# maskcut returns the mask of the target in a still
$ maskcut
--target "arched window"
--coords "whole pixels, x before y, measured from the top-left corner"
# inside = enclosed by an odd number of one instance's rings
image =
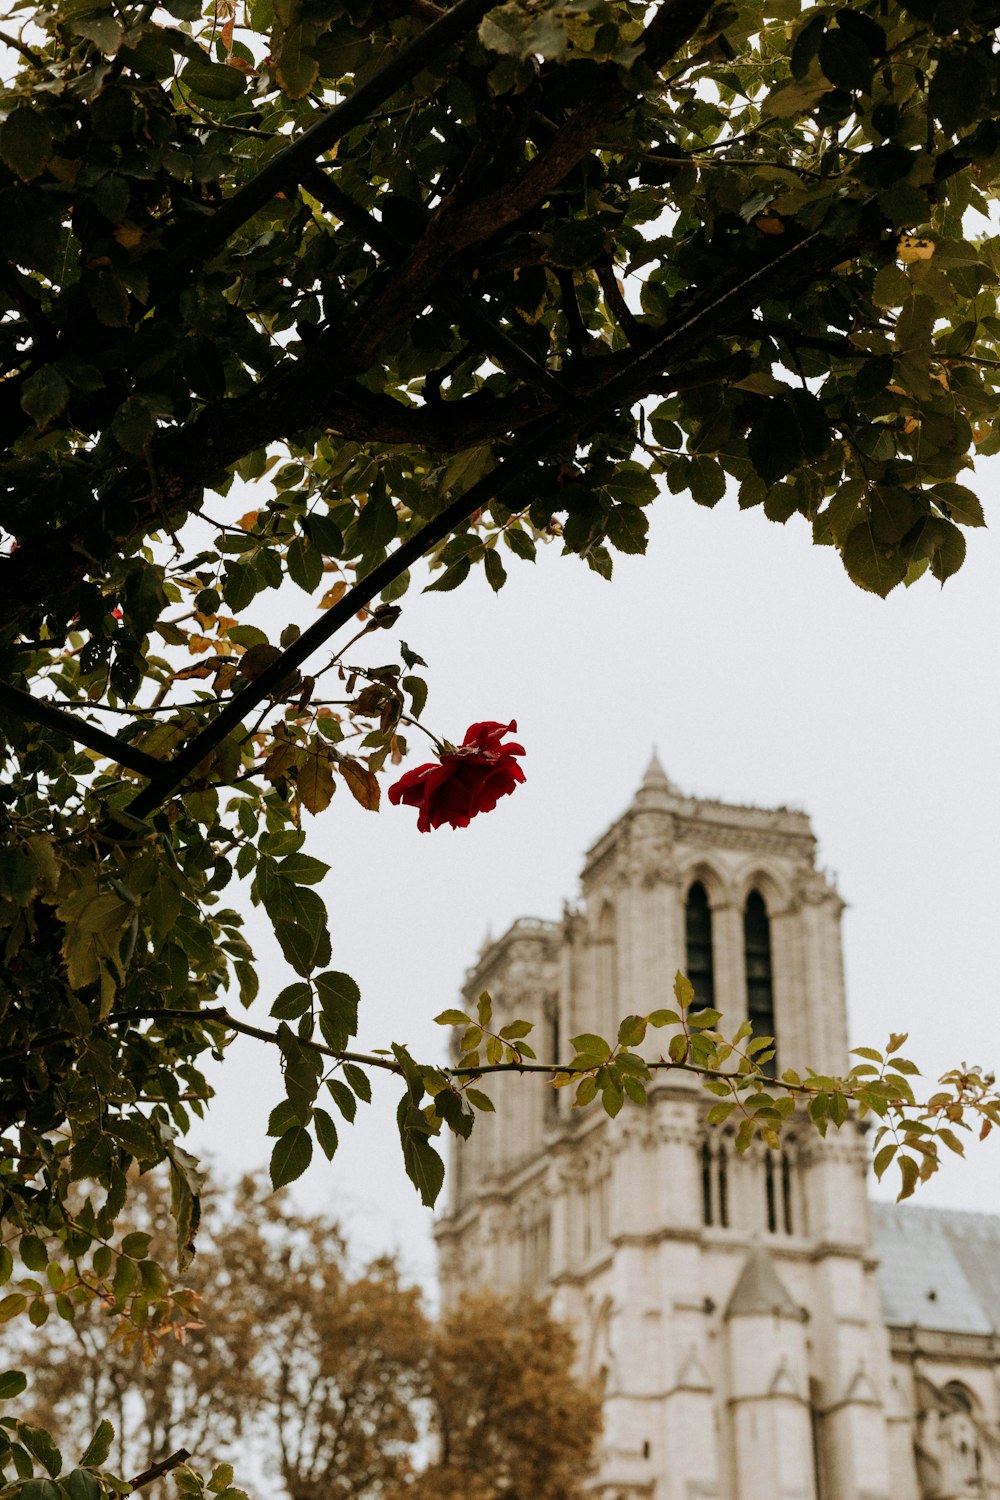
[[[598,1016],[614,1015],[617,1002],[617,966],[615,932],[615,915],[613,907],[608,902],[602,909],[598,920],[596,936],[596,971]]]
[[[685,912],[686,960],[686,973],[694,989],[696,1000],[704,1007],[714,1007],[714,982],[712,940],[712,915],[705,886],[697,880],[688,891]]]
[[[754,889],[748,896],[744,912],[744,941],[748,1010],[748,1018],[752,1025],[754,1036],[775,1036],[770,929],[767,909],[760,893]],[[768,1077],[777,1077],[776,1056],[762,1066]]]

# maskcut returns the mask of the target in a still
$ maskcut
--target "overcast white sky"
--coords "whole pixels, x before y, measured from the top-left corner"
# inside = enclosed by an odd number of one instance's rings
[[[552,545],[535,567],[510,560],[510,583],[496,598],[479,577],[451,594],[407,595],[399,633],[428,659],[431,694],[425,719],[437,733],[458,740],[472,720],[516,718],[526,751],[526,784],[466,830],[418,834],[412,809],[364,813],[342,788],[328,812],[309,822],[307,849],[333,865],[323,890],[331,908],[335,966],[354,974],[364,995],[359,1045],[367,1049],[403,1039],[423,1059],[439,1054],[444,1037],[431,1018],[450,1003],[488,928],[496,935],[517,915],[559,916],[563,899],[575,897],[582,852],[630,801],[655,744],[672,780],[691,794],[806,808],[848,907],[844,922],[852,1043],[881,1045],[890,1030],[909,1030],[908,1053],[933,1074],[964,1059],[997,1066],[1000,1036],[997,999],[1000,850],[996,750],[1000,735],[997,612],[1000,530],[970,532],[967,566],[942,590],[929,578],[880,602],[851,584],[832,549],[815,549],[800,517],[782,528],[726,499],[712,512],[666,493],[651,510],[652,540],[647,558],[617,558],[611,585]],[[358,1255],[397,1249],[414,1275],[433,1275],[429,1219],[404,1176],[394,1131],[395,1081],[355,1129],[345,1129],[335,1163],[314,1164],[298,1189],[302,1203],[340,1216]],[[281,1093],[274,1050],[241,1039],[222,1071],[210,1126],[195,1137],[228,1174],[266,1162],[266,1114]],[[919,1190],[918,1202],[1000,1211],[1000,1132]],[[974,481],[990,516],[1000,495],[1000,469],[994,462]],[[291,978],[278,960],[264,958],[262,994],[271,997]],[[314,617],[307,596],[294,589],[281,602],[303,626]],[[259,916],[252,935],[262,955],[273,951]]]

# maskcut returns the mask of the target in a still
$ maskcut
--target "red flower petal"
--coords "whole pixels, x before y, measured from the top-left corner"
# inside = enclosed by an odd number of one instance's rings
[[[451,753],[443,754],[438,763],[427,763],[408,772],[389,788],[389,800],[418,808],[418,831],[425,832],[447,824],[453,827],[466,827],[472,818],[495,807],[500,798],[510,794],[526,777],[513,757],[525,754],[522,746],[512,742],[502,743],[505,734],[516,730],[516,720],[504,725],[493,720],[470,725],[460,748]]]

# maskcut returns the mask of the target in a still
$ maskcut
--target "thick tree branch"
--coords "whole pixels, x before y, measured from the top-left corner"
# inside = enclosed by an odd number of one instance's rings
[[[0,708],[25,721],[39,723],[66,735],[69,739],[110,757],[118,763],[145,776],[156,775],[162,768],[163,762],[111,735],[85,720],[52,705],[43,699],[34,697],[8,684],[0,682]]]
[[[548,144],[519,176],[469,203],[451,194],[441,203],[424,234],[394,278],[372,299],[352,337],[352,352],[362,368],[372,359],[386,332],[411,313],[420,289],[437,279],[450,261],[474,245],[481,244],[513,224],[550,194],[589,153],[617,115],[636,95],[644,65],[657,69],[692,39],[712,8],[713,0],[665,0],[645,31],[641,61],[635,65],[635,81],[620,69],[612,81],[603,76]]]
[[[443,12],[418,36],[404,46],[373,75],[270,160],[245,186],[220,206],[202,228],[188,235],[159,278],[154,296],[181,284],[279,192],[293,190],[311,165],[355,127],[363,123],[382,104],[459,39],[475,29],[497,0],[457,0],[456,4]]]

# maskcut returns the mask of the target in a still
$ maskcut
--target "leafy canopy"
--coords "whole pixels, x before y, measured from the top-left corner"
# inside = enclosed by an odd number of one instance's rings
[[[374,1066],[404,1078],[398,1120],[408,1172],[431,1203],[444,1173],[432,1140],[445,1126],[465,1136],[488,1099],[474,1081],[492,1067],[527,1067],[523,1030],[467,1043],[465,1068],[432,1069],[405,1051],[357,1055],[358,986],[335,967],[320,882],[327,866],[304,850],[303,818],[324,814],[339,787],[375,811],[384,767],[401,759],[428,696],[420,655],[394,634],[414,565],[428,557],[437,589],[454,589],[479,567],[498,590],[510,564],[552,544],[610,578],[614,553],[644,550],[647,509],[664,487],[712,507],[729,486],[779,524],[799,513],[860,586],[881,595],[926,573],[943,583],[962,565],[966,529],[985,520],[966,470],[996,447],[999,247],[987,219],[1000,171],[1000,6],[987,0],[884,0],[800,7],[799,0],[507,1],[254,0],[250,5],[69,0],[13,8],[0,131],[0,758],[3,1222],[32,1284],[0,1300],[0,1317],[97,1296],[141,1329],[173,1308],[162,1267],[114,1228],[128,1194],[127,1167],[169,1163],[180,1264],[191,1259],[201,1178],[181,1139],[209,1095],[199,1063],[242,1029],[279,1050],[287,1094],[270,1119],[273,1183],[293,1180],[368,1100]],[[958,1069],[930,1099],[913,1098],[894,1042],[843,1079],[768,1081],[747,1046],[679,1008],[674,1021],[628,1017],[617,1043],[585,1037],[576,1056],[536,1065],[611,1107],[644,1094],[648,1071],[632,1035],[649,1024],[673,1028],[664,1066],[696,1070],[766,1134],[798,1089],[821,1122],[845,1116],[848,1098],[903,1126],[903,1191],[930,1171],[952,1126],[999,1119],[992,1078]],[[271,1027],[239,1019],[259,983],[239,912],[222,902],[236,878],[267,913],[294,979],[270,1004]],[[254,601],[291,580],[302,618],[272,641],[254,620]],[[46,1453],[12,1437],[0,1457],[26,1481]]]

